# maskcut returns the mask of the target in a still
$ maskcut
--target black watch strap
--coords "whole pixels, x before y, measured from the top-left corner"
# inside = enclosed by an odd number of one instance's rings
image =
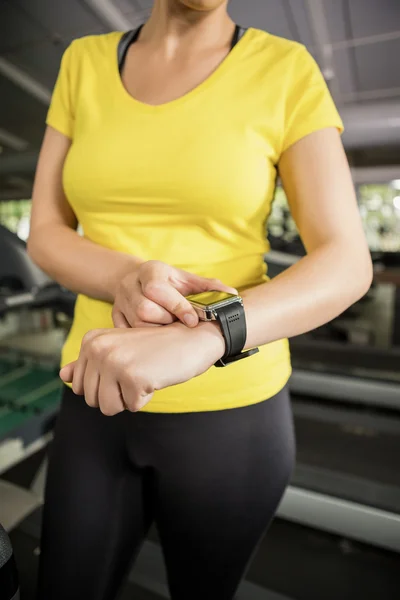
[[[243,305],[239,302],[235,302],[216,311],[218,321],[221,327],[226,346],[225,352],[223,356],[215,365],[217,367],[223,367],[230,363],[237,361],[257,353],[259,350],[256,348],[243,353],[242,351],[246,341],[247,333],[245,314]]]

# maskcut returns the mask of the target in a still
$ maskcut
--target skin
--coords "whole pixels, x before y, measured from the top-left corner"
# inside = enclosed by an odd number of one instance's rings
[[[32,222],[28,250],[32,258],[57,281],[73,290],[114,304],[113,316],[116,329],[91,331],[85,336],[78,361],[63,368],[60,375],[65,382],[72,382],[74,393],[85,394],[85,401],[110,416],[125,410],[138,411],[150,400],[155,390],[185,381],[206,371],[224,352],[224,341],[216,323],[200,323],[184,298],[184,294],[211,289],[227,289],[223,284],[203,279],[159,262],[143,263],[141,259],[105,249],[75,234],[76,218],[66,200],[61,185],[62,167],[71,142],[61,134],[48,127],[43,144],[34,187]],[[339,134],[335,129],[325,129],[307,136],[286,150],[279,160],[279,170],[292,212],[308,254],[293,266],[271,281],[248,290],[243,294],[248,332],[246,348],[268,344],[272,341],[305,333],[333,319],[366,293],[372,281],[372,265],[359,214],[349,168]],[[234,26],[226,11],[227,3],[216,0],[158,0],[137,44],[130,47],[123,75],[124,86],[136,98],[151,105],[167,102],[186,93],[215,70],[228,53]],[[185,315],[194,315],[193,327],[184,326]]]
[[[227,2],[213,0],[192,2],[171,0],[162,0],[155,3],[152,15],[142,30],[139,39],[128,51],[122,76],[124,86],[131,95],[142,102],[153,105],[162,104],[183,96],[209,77],[226,57],[229,52],[235,27],[235,23],[229,17],[226,10]],[[192,4],[197,6],[197,10],[189,8]]]

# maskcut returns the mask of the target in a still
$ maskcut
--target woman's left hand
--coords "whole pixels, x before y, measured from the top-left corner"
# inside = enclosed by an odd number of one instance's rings
[[[72,383],[72,388],[75,394],[84,395],[86,403],[92,407],[99,407],[103,414],[111,416],[126,410],[136,412],[148,403],[156,390],[184,382],[205,372],[225,353],[225,343],[217,324],[203,323],[191,330],[178,322],[168,326],[156,328],[128,329],[112,329],[92,330],[84,336],[78,360],[64,367],[59,373],[65,383]]]

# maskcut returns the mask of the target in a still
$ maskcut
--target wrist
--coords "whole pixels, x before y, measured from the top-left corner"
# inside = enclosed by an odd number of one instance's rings
[[[193,331],[197,333],[197,343],[204,343],[217,356],[216,360],[218,360],[225,354],[226,346],[225,340],[221,331],[221,329],[218,323],[214,321],[208,322],[200,321],[197,327]]]
[[[206,322],[200,321],[198,325],[193,328],[189,328],[185,325],[179,322],[174,322],[173,324],[165,326],[167,328],[173,328],[182,332],[186,336],[187,336],[196,351],[200,348],[204,349],[207,354],[218,360],[224,355],[226,347],[225,341],[219,325],[215,321],[211,322]]]
[[[125,277],[134,273],[145,261],[133,256],[121,254],[119,263],[109,283],[108,291],[110,295],[111,303],[114,303],[117,292],[121,284]]]

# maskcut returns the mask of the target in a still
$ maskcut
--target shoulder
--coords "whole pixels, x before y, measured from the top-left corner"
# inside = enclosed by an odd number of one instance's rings
[[[92,56],[97,58],[109,53],[111,48],[116,47],[123,34],[119,31],[114,31],[111,33],[105,33],[97,35],[89,35],[73,40],[67,49],[72,57]]]
[[[279,80],[288,78],[293,84],[306,78],[320,77],[320,70],[313,56],[303,44],[256,29],[249,29],[249,39],[253,61],[258,64],[262,72],[273,73]]]
[[[312,70],[318,68],[314,59],[310,53],[304,45],[298,42],[274,35],[258,29],[250,29],[248,33],[249,35],[249,46],[251,49],[252,59],[260,65],[260,67],[275,68],[286,73],[290,72],[295,75],[300,75],[302,71]]]
[[[281,57],[293,58],[308,52],[303,44],[298,42],[274,35],[265,31],[253,28],[250,28],[248,34],[254,50],[262,54],[266,53]]]
[[[70,83],[74,81],[77,85],[86,80],[87,76],[94,73],[98,73],[101,65],[104,73],[117,59],[117,49],[118,43],[123,34],[120,32],[113,32],[108,34],[92,35],[74,39],[65,50],[63,55],[59,72],[61,77],[68,78]]]

